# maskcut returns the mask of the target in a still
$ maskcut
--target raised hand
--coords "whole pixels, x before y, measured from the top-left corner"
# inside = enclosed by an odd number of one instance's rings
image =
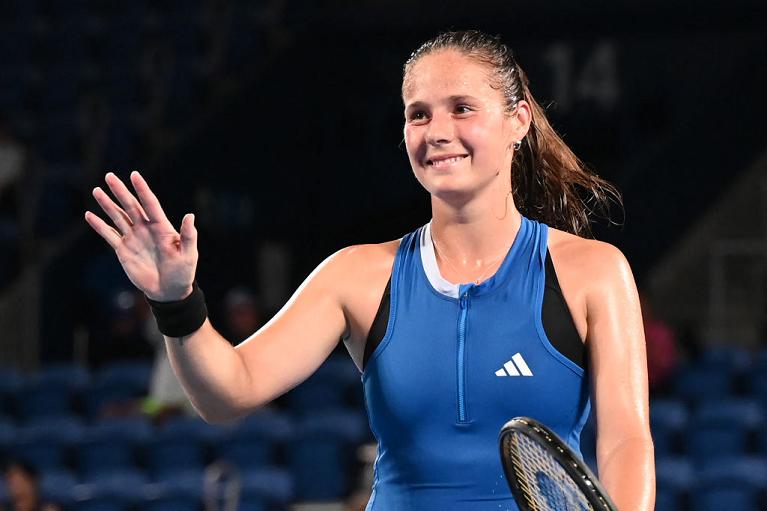
[[[120,205],[116,204],[108,194],[99,187],[94,188],[93,196],[114,225],[110,225],[90,211],[86,211],[85,220],[112,247],[131,282],[151,299],[158,301],[173,301],[183,299],[191,293],[198,258],[197,237],[193,214],[185,214],[178,233],[166,216],[157,198],[141,175],[134,171],[129,177],[137,196],[114,174],[109,172],[104,178]]]

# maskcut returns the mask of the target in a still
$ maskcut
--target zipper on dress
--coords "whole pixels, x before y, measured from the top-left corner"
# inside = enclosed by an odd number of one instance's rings
[[[458,385],[458,423],[468,422],[466,411],[465,394],[465,353],[466,331],[466,320],[468,309],[468,289],[460,295],[459,299],[460,311],[458,329],[457,369]]]

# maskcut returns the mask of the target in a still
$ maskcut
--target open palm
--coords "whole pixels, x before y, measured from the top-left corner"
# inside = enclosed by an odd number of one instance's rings
[[[197,232],[194,226],[194,216],[190,214],[185,215],[178,233],[166,216],[157,198],[139,172],[131,172],[130,179],[136,194],[135,196],[119,178],[111,172],[106,175],[105,181],[119,203],[115,203],[109,195],[99,187],[94,188],[93,196],[112,222],[112,226],[90,211],[86,211],[85,218],[89,225],[112,247],[131,282],[151,299],[158,301],[172,301],[182,299],[191,293],[198,258],[197,245]]]

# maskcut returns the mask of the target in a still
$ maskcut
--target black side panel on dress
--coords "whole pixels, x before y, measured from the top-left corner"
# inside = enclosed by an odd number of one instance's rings
[[[584,369],[586,348],[581,340],[560,288],[549,252],[547,249],[545,279],[545,286],[542,310],[542,322],[547,336],[554,347],[561,353],[580,367]],[[363,370],[372,354],[383,339],[387,329],[390,309],[390,299],[391,277],[388,281],[368,336],[366,340],[363,362]]]
[[[388,321],[390,309],[390,299],[391,275],[385,289],[377,312],[366,340],[365,349],[363,359],[363,371],[370,357],[382,340],[388,327]]]
[[[548,339],[557,350],[581,368],[585,368],[586,358],[586,348],[578,333],[560,287],[549,251],[547,250],[545,265],[545,286],[542,309],[542,322]]]

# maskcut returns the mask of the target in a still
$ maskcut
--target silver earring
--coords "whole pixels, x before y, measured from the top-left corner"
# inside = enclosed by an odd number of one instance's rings
[[[515,151],[519,150],[521,146],[521,141],[518,140],[513,143],[513,147]]]

